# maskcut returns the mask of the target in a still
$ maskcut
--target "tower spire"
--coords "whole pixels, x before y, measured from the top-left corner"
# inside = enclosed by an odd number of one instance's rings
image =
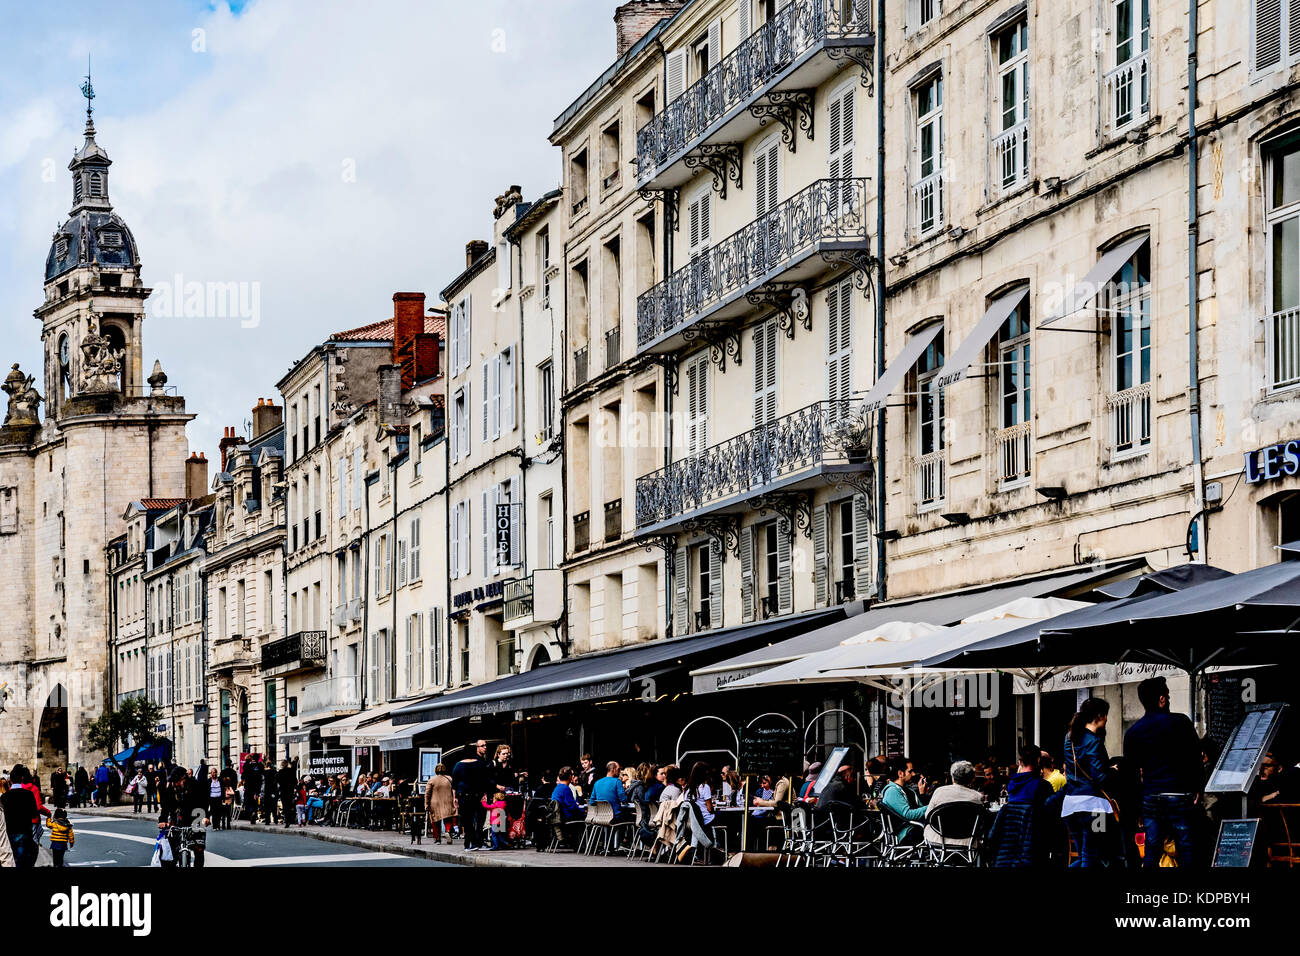
[[[93,137],[94,133],[93,118],[93,101],[95,94],[91,80],[91,72],[90,55],[88,52],[88,59],[87,72],[84,83],[81,86],[81,92],[87,101],[85,134],[89,137]]]

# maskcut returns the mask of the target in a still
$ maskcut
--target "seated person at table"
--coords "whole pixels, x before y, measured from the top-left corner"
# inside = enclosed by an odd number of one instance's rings
[[[1057,767],[1054,759],[1049,752],[1042,750],[1040,754],[1039,766],[1042,777],[1052,788],[1054,793],[1059,793],[1065,785],[1067,781],[1065,774]]]
[[[864,809],[864,804],[854,785],[855,776],[853,768],[848,762],[838,767],[834,776],[819,795],[818,809],[845,813]]]
[[[814,792],[817,779],[823,766],[821,761],[813,761],[805,771],[804,779],[798,790],[798,799],[802,801],[815,802]]]
[[[617,823],[631,819],[631,810],[626,792],[620,778],[620,765],[615,761],[610,761],[607,765],[607,774],[592,785],[589,799],[589,803],[604,802],[609,803],[614,813],[614,818]]]
[[[576,800],[571,784],[574,773],[572,768],[566,766],[559,771],[551,798],[558,804],[563,822],[579,821],[584,818],[585,812]]]
[[[757,808],[753,812],[755,818],[767,813],[769,809],[777,807],[789,801],[790,787],[790,780],[787,776],[777,779],[774,786],[771,775],[763,775],[760,781],[760,794],[754,797],[752,803]]]
[[[1007,803],[1030,803],[1042,807],[1055,791],[1052,784],[1043,777],[1040,766],[1042,750],[1034,745],[1024,745],[1019,750],[1017,770],[1009,779],[1007,785]]]
[[[947,804],[966,803],[983,807],[985,803],[985,795],[972,787],[976,777],[975,769],[970,762],[962,760],[954,763],[949,770],[953,782],[936,788],[925,808],[925,818],[927,822],[936,809]],[[928,822],[923,835],[928,842],[940,842],[940,837],[937,831]]]
[[[1295,786],[1297,771],[1285,767],[1275,752],[1271,751],[1266,753],[1261,763],[1257,778],[1248,791],[1251,804],[1286,803],[1295,803],[1300,797]]]
[[[914,844],[919,842],[922,836],[922,829],[910,821],[921,821],[925,817],[926,807],[919,802],[918,795],[924,795],[926,785],[923,777],[914,792],[910,786],[917,777],[917,773],[909,759],[899,756],[889,759],[888,768],[891,778],[882,790],[879,802],[883,809],[908,822],[899,832],[899,842],[905,844]]]
[[[659,801],[661,805],[679,800],[684,793],[687,774],[680,766],[670,764],[663,769],[663,777],[665,784],[659,796]]]

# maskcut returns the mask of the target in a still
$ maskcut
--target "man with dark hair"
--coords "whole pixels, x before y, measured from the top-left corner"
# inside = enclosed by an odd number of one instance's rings
[[[483,849],[484,810],[481,800],[487,791],[490,781],[491,766],[485,739],[479,739],[475,745],[475,750],[472,756],[458,762],[453,769],[452,780],[456,793],[461,825],[467,850],[475,851]]]
[[[257,760],[251,755],[245,759],[243,766],[243,782],[244,786],[241,810],[241,817],[251,822],[257,822],[257,809],[262,787],[262,773]]]
[[[908,822],[899,834],[900,843],[915,844],[922,838],[922,828],[911,821],[924,821],[927,808],[919,802],[918,795],[923,796],[926,791],[926,781],[921,777],[914,792],[911,786],[918,776],[910,759],[896,755],[887,762],[890,780],[881,792],[879,803],[886,811]]]
[[[181,846],[180,828],[193,828],[190,845],[193,852],[193,866],[199,868],[204,867],[205,831],[211,821],[208,811],[208,796],[202,784],[192,778],[184,768],[177,766],[159,792],[159,829],[167,829],[167,839],[171,844],[173,860],[163,866],[174,866]]]
[[[272,825],[276,822],[279,791],[275,768],[273,759],[268,757],[264,768],[263,766],[261,808],[265,824]]]
[[[1186,715],[1170,713],[1168,685],[1164,677],[1153,677],[1142,681],[1138,688],[1138,695],[1146,713],[1124,736],[1124,754],[1141,777],[1142,816],[1146,824],[1144,868],[1158,868],[1166,836],[1175,841],[1179,866],[1190,867],[1196,860],[1196,844],[1192,816],[1201,786],[1202,766],[1200,742],[1190,719]]]
[[[296,803],[298,788],[298,777],[290,762],[282,759],[277,781],[284,827],[289,828],[296,817]]]

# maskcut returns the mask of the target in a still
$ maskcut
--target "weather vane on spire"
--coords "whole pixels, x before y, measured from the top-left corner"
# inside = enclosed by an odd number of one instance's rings
[[[93,111],[93,107],[92,102],[95,96],[95,93],[91,81],[90,56],[88,53],[88,66],[85,81],[81,86],[81,92],[87,101],[87,111],[88,121]]]

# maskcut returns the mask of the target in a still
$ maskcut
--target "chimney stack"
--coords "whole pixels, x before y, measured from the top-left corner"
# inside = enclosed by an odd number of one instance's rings
[[[662,19],[673,16],[685,6],[686,0],[631,0],[616,8],[613,16],[616,25],[617,57],[621,57]]]
[[[270,399],[258,398],[257,404],[252,411],[252,424],[253,438],[257,439],[270,430],[282,424],[283,418],[283,408],[275,405]]]
[[[238,446],[243,443],[243,439],[238,436],[235,427],[229,426],[224,428],[223,435],[219,445],[221,456],[221,467],[224,473],[227,469],[228,458],[230,449]]]
[[[402,387],[408,390],[416,382],[416,338],[424,332],[424,310],[425,294],[421,292],[399,293],[393,295],[394,336],[393,341],[393,363],[400,366]]]
[[[204,453],[195,451],[186,461],[186,498],[194,499],[204,496],[208,490],[208,462]]]
[[[466,246],[466,269],[471,268],[477,260],[487,253],[490,244],[484,240],[470,240]]]

